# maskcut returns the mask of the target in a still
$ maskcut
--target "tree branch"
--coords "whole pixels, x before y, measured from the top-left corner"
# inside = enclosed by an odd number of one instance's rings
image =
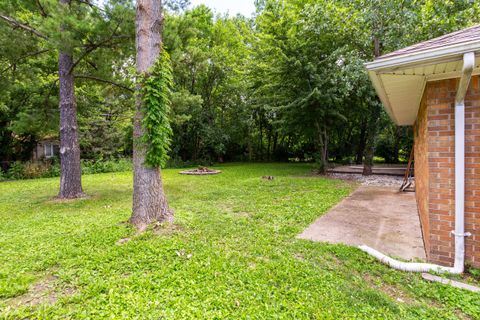
[[[24,59],[42,54],[50,51],[50,49],[43,49],[36,52],[30,53],[25,55],[18,58],[9,66],[1,71],[0,74],[2,74],[15,65],[16,65],[16,63]]]
[[[39,8],[41,14],[44,18],[49,16],[40,2],[40,0],[35,0],[36,3]]]
[[[85,50],[82,54],[73,64],[70,69],[68,73],[71,74],[76,66],[90,53],[94,51],[101,46],[111,41],[112,40],[120,25],[120,23],[118,23],[110,36],[106,39],[96,44],[93,44]]]
[[[94,8],[101,11],[106,13],[107,11],[104,9],[96,5],[88,0],[75,0],[78,2],[82,4],[88,5],[90,8]]]
[[[86,60],[86,63],[90,65],[91,67],[97,71],[98,71],[98,66],[93,62],[89,60]]]
[[[113,81],[100,78],[94,76],[84,75],[78,75],[74,74],[74,77],[80,79],[86,79],[93,80],[98,82],[110,84],[114,86],[118,87],[133,93],[134,91],[133,89],[124,85],[117,83]]]
[[[16,27],[20,28],[33,34],[37,36],[38,37],[45,39],[49,39],[44,35],[38,31],[33,28],[14,19],[10,17],[0,13],[0,19],[2,19],[12,25]]]

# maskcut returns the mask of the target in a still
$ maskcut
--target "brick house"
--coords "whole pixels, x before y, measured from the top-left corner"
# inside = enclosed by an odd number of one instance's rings
[[[398,126],[414,126],[415,156],[416,196],[427,258],[431,263],[463,269],[464,264],[480,267],[480,70],[480,25],[411,46],[385,55],[366,65],[375,88],[388,114]]]

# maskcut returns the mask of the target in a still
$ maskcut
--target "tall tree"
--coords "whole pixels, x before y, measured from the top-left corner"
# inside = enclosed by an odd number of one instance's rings
[[[38,47],[36,52],[25,57],[35,57],[50,53],[58,54],[58,78],[49,80],[54,83],[50,87],[56,87],[57,81],[59,86],[59,118],[61,175],[59,197],[65,200],[84,196],[81,181],[80,149],[78,136],[77,107],[75,93],[75,78],[84,78],[97,81],[106,81],[98,77],[93,77],[88,74],[103,69],[88,58],[101,49],[114,47],[118,50],[119,45],[129,41],[124,41],[129,38],[129,34],[120,34],[124,31],[122,17],[128,17],[128,5],[116,0],[104,1],[105,8],[96,7],[91,1],[73,0],[50,0],[36,1],[17,0],[0,4],[0,19],[26,34],[32,35],[29,40]],[[45,101],[49,101],[51,91],[47,89]],[[80,70],[84,74],[78,75],[73,73]],[[13,63],[11,69],[15,71],[15,65],[18,61]],[[23,46],[19,46],[19,53],[22,54]],[[116,73],[109,69],[110,75]],[[116,85],[111,79],[108,83]],[[116,74],[122,74],[118,68]],[[124,42],[118,42],[119,38]]]
[[[74,80],[72,72],[74,64],[71,45],[70,34],[67,26],[63,22],[66,16],[56,15],[56,18],[61,19],[59,28],[58,32],[61,45],[59,49],[58,64],[58,70],[60,90],[59,95],[60,125],[60,148],[61,170],[60,189],[58,197],[64,199],[78,198],[84,195],[82,190],[81,179],[80,156],[80,150],[78,140],[76,105],[74,87]],[[45,40],[51,40],[58,38],[50,34],[46,35],[28,24],[19,21],[4,14],[1,14],[1,18],[13,26]],[[51,14],[47,12],[44,6],[37,2],[36,10],[32,9],[41,20],[46,20],[50,18]],[[61,7],[55,12],[67,12],[72,0],[59,0],[58,5]]]
[[[74,77],[72,72],[74,67],[73,52],[73,48],[68,44],[71,44],[65,24],[60,24],[60,37],[61,41],[64,45],[59,49],[59,60],[58,64],[59,70],[59,84],[60,88],[59,99],[60,121],[60,160],[61,166],[60,189],[58,197],[62,199],[69,199],[78,198],[84,196],[82,188],[81,177],[80,150],[78,135],[77,106],[76,103]],[[66,7],[70,5],[71,0],[60,0],[60,6]]]
[[[159,130],[158,126],[170,127],[165,123],[160,123],[148,126],[148,120],[162,118],[167,110],[158,110],[164,114],[152,114],[152,105],[163,106],[167,103],[165,93],[157,88],[148,87],[167,81],[169,70],[161,70],[168,68],[162,56],[162,33],[163,25],[162,0],[137,0],[136,15],[136,69],[140,79],[137,89],[136,113],[134,119],[134,148],[133,152],[134,176],[133,210],[130,222],[140,230],[144,230],[148,225],[154,222],[173,222],[173,213],[169,208],[163,187],[160,165],[154,158],[158,156],[152,148],[154,143],[165,145],[168,141],[152,141],[151,130]],[[156,81],[149,81],[155,74],[160,75],[159,79],[152,78]],[[154,137],[159,140],[166,136]],[[165,83],[159,84],[164,87]]]

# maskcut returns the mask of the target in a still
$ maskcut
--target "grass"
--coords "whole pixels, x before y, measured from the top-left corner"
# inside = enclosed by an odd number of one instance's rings
[[[394,271],[378,263],[357,249],[339,245],[328,245],[296,239],[296,235],[350,192],[353,187],[343,182],[308,176],[311,168],[305,164],[234,164],[220,167],[225,173],[217,176],[194,177],[177,175],[177,170],[165,170],[163,174],[169,201],[176,214],[176,223],[173,227],[153,229],[139,236],[125,222],[130,214],[132,185],[130,172],[84,176],[84,188],[91,198],[72,202],[52,202],[58,187],[58,178],[0,183],[0,319],[334,319],[447,319],[478,318],[480,314],[480,295],[433,283],[424,282],[419,275]],[[264,175],[276,176],[274,181],[261,180]],[[118,246],[118,239],[131,238],[128,242]]]

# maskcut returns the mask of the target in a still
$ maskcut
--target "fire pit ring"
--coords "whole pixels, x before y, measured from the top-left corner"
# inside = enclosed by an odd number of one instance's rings
[[[204,167],[199,167],[199,168],[191,170],[184,171],[180,172],[180,174],[185,175],[214,175],[219,174],[223,171],[217,170],[215,170]]]

